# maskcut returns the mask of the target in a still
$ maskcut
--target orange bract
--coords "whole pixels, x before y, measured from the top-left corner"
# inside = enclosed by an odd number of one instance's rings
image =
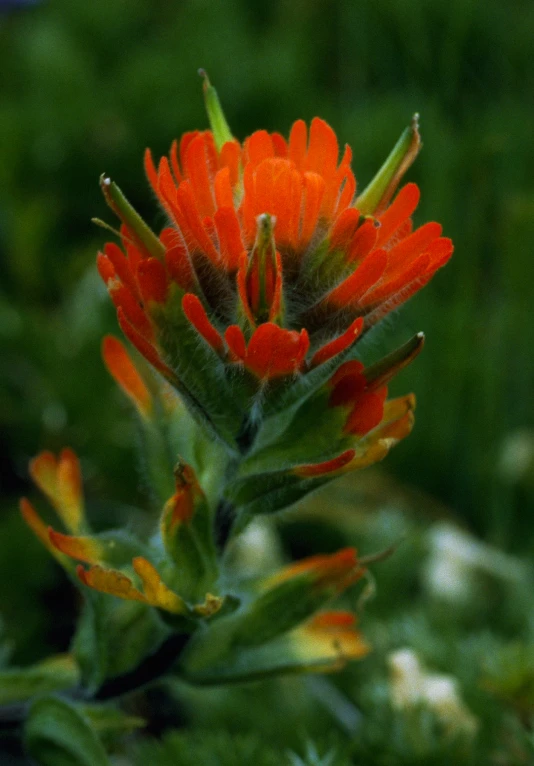
[[[349,349],[371,326],[421,288],[449,258],[453,248],[450,240],[442,237],[440,224],[430,222],[413,231],[411,218],[419,199],[419,189],[412,182],[403,187],[389,205],[380,203],[374,215],[365,194],[360,197],[362,214],[355,199],[356,181],[350,166],[352,153],[347,146],[341,155],[335,132],[322,120],[314,117],[309,128],[301,119],[294,123],[287,139],[260,129],[240,144],[236,139],[221,141],[210,131],[188,133],[172,145],[169,157],[155,164],[149,149],[145,154],[145,169],[149,182],[172,223],[151,241],[144,228],[134,233],[137,219],[113,192],[107,178],[104,192],[122,221],[122,247],[108,244],[99,256],[99,270],[116,305],[122,329],[140,352],[169,379],[181,379],[180,368],[173,365],[183,321],[193,327],[201,344],[207,344],[227,368],[241,364],[260,384],[306,374]],[[356,401],[354,389],[345,427],[346,434],[364,435],[381,421],[386,389],[361,392]],[[355,380],[350,378],[332,392],[332,402]],[[387,190],[389,200],[402,173],[392,173],[394,180]],[[170,333],[176,333],[176,343],[169,344]]]

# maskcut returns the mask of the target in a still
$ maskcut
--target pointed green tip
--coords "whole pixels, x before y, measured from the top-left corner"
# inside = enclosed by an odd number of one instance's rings
[[[204,81],[203,86],[203,90],[206,109],[218,152],[226,142],[233,140],[232,134],[223,112],[218,95],[215,89],[211,84],[208,76],[204,68],[197,71]]]
[[[400,347],[376,363],[372,365],[365,370],[365,376],[369,389],[374,390],[388,383],[398,372],[409,364],[420,352],[424,346],[425,336],[423,332],[419,332],[408,341]]]
[[[162,243],[137,212],[126,198],[119,187],[105,174],[100,175],[100,185],[105,199],[108,205],[115,213],[118,217],[129,229],[137,244],[142,250],[146,250],[151,256],[162,259],[165,253],[165,249]]]
[[[376,175],[363,192],[356,200],[355,205],[363,215],[379,215],[384,211],[396,190],[403,176],[415,159],[422,145],[419,130],[419,113],[414,113],[410,125],[404,130],[390,154]]]

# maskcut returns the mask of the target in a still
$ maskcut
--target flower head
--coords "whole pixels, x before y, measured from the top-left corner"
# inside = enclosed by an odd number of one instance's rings
[[[101,181],[105,197],[121,221],[121,245],[108,244],[98,258],[99,270],[116,305],[120,325],[131,342],[178,391],[197,419],[233,453],[257,451],[263,458],[274,418],[283,417],[301,437],[285,467],[280,452],[262,466],[272,474],[275,464],[292,475],[291,481],[309,480],[364,466],[384,456],[391,445],[408,433],[413,420],[414,398],[387,401],[387,383],[392,374],[413,358],[423,343],[419,335],[384,365],[365,370],[358,356],[358,342],[374,324],[420,289],[449,258],[453,249],[451,241],[441,236],[441,225],[431,222],[414,229],[411,217],[419,201],[419,188],[411,182],[396,192],[402,176],[418,153],[420,143],[417,118],[413,120],[372,182],[358,195],[349,146],[341,152],[334,130],[318,117],[308,127],[301,119],[294,123],[287,137],[260,129],[240,143],[231,135],[214,90],[206,78],[205,95],[212,130],[187,132],[156,165],[149,149],[145,154],[145,172],[170,224],[157,236],[138,216],[117,186],[106,177]],[[324,440],[312,438],[326,422]]]
[[[350,348],[367,329],[422,287],[452,254],[452,243],[441,235],[441,225],[431,222],[414,230],[411,219],[420,197],[416,184],[406,184],[389,205],[401,177],[420,147],[417,122],[413,123],[371,185],[357,197],[349,146],[341,154],[334,130],[317,117],[308,128],[301,119],[292,126],[288,138],[259,129],[242,143],[232,137],[208,82],[205,92],[213,130],[186,133],[156,165],[149,150],[145,154],[146,175],[171,224],[157,236],[141,221],[115,184],[105,177],[101,183],[107,200],[122,222],[122,247],[109,243],[99,257],[99,270],[118,309],[119,321],[126,335],[160,372],[201,400],[187,368],[193,355],[201,365],[211,363],[221,390],[236,368],[249,372],[248,395],[276,380],[290,382]],[[379,417],[384,391],[376,391],[365,396],[366,406],[354,411],[346,429],[356,431]],[[247,407],[245,402],[230,429],[236,435]],[[340,385],[336,383],[332,398],[339,398]]]

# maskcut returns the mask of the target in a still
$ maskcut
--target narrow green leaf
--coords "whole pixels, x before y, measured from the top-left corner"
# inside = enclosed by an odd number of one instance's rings
[[[206,109],[213,134],[217,150],[220,151],[221,147],[227,142],[233,139],[232,134],[223,112],[217,92],[210,82],[207,74],[203,69],[199,69],[199,73],[204,79],[203,89]]]
[[[110,207],[138,240],[141,246],[149,252],[154,257],[162,259],[165,253],[165,248],[159,239],[136,211],[124,195],[118,185],[103,173],[100,179],[100,185],[106,201]]]
[[[388,157],[376,175],[355,202],[355,207],[364,215],[371,214],[378,215],[384,210],[394,193],[402,177],[415,159],[421,147],[421,142],[418,123],[419,115],[415,114],[412,119],[411,124],[405,129]]]

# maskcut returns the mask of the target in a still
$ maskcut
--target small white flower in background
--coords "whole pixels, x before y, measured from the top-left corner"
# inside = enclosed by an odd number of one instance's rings
[[[394,651],[387,657],[390,674],[390,693],[393,706],[400,710],[405,710],[421,705],[426,705],[432,710],[449,734],[465,733],[472,736],[476,734],[478,727],[478,721],[461,699],[457,681],[452,676],[429,673],[423,668],[417,655],[413,650],[407,648]]]
[[[534,476],[534,431],[531,429],[519,429],[508,434],[503,441],[498,463],[498,467],[501,478],[511,484],[515,484]]]
[[[280,566],[283,559],[280,546],[280,541],[272,523],[262,518],[255,518],[239,537],[235,539],[231,555],[232,562],[238,562],[240,570],[246,577],[254,577],[272,571],[273,567]]]
[[[477,588],[481,581],[481,575],[506,582],[517,583],[525,577],[524,569],[519,561],[484,543],[449,522],[443,522],[432,527],[428,534],[429,555],[423,570],[423,583],[430,594],[457,603],[470,601],[476,594]]]

